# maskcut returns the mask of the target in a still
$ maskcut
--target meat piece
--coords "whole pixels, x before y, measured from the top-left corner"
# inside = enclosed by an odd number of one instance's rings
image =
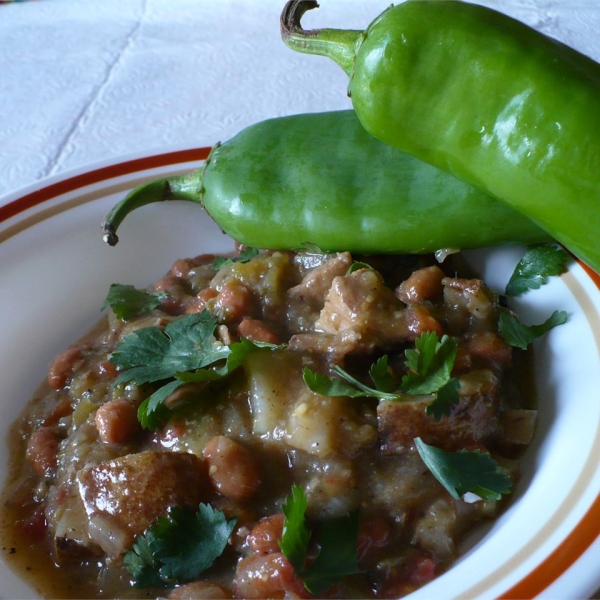
[[[442,281],[444,277],[443,271],[437,266],[433,265],[415,271],[404,281],[396,288],[395,293],[398,298],[407,304],[412,303],[422,303],[426,301],[433,301],[441,297],[443,292],[443,288]]]
[[[498,434],[500,430],[499,413],[499,381],[490,370],[481,370],[468,373],[459,378],[460,386],[459,390],[460,402],[454,406],[450,415],[443,417],[438,421],[426,414],[426,407],[432,400],[432,396],[406,396],[406,401],[381,401],[377,407],[378,427],[382,453],[387,454],[400,454],[411,450],[414,446],[414,437],[421,437],[425,443],[433,445],[452,451],[475,444],[484,443]]]
[[[457,335],[466,330],[473,331],[495,329],[497,321],[497,304],[491,290],[480,279],[466,279],[445,277],[442,281],[444,288],[443,292],[446,315],[452,334]]]
[[[317,311],[321,310],[324,304],[326,295],[330,288],[335,277],[341,276],[345,275],[352,263],[352,256],[347,252],[338,254],[321,265],[315,268],[308,273],[299,284],[289,289],[287,293],[288,301],[294,304],[307,304]]]
[[[136,535],[141,534],[160,516],[165,514],[170,506],[190,506],[195,508],[208,494],[207,476],[203,462],[193,454],[169,452],[143,452],[129,455],[77,471],[77,479],[80,493],[88,520],[89,536],[111,558],[115,558],[131,545]]]
[[[367,269],[362,269],[345,276],[335,278],[326,299],[324,307],[315,325],[315,329],[328,333],[339,333],[350,330],[359,333],[363,338],[362,347],[394,344],[413,340],[425,331],[437,331],[441,334],[441,327],[424,306],[416,305],[405,308],[403,303],[396,297],[391,289],[384,285],[382,278],[377,272]]]

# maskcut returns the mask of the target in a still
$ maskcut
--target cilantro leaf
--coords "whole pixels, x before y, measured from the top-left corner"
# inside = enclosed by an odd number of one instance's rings
[[[160,305],[169,296],[164,292],[146,292],[136,289],[133,285],[116,284],[112,284],[101,308],[103,310],[110,307],[118,319],[126,321],[149,312]]]
[[[285,516],[282,537],[279,543],[280,548],[294,569],[295,573],[302,573],[306,562],[308,547],[310,541],[311,533],[307,523],[305,515],[307,507],[307,499],[302,488],[294,483],[291,495],[287,496],[282,506],[282,510]]]
[[[165,405],[164,402],[173,392],[185,383],[184,381],[174,380],[162,386],[142,402],[138,408],[137,417],[143,429],[157,430],[162,423],[168,419],[170,411]]]
[[[227,257],[221,256],[214,259],[212,263],[212,267],[217,270],[227,266],[231,266],[235,263],[241,263],[248,262],[252,258],[259,254],[259,249],[252,247],[246,247],[240,251],[239,255],[235,257]]]
[[[534,340],[543,335],[551,329],[566,322],[568,318],[566,311],[554,311],[548,319],[539,325],[527,326],[521,323],[515,314],[506,310],[501,310],[499,316],[498,330],[501,336],[509,345],[522,349],[526,349]]]
[[[152,549],[152,545],[155,540],[153,532],[150,529],[145,536],[137,536],[131,550],[126,553],[123,558],[123,562],[126,570],[133,575],[136,587],[158,587],[166,585],[159,573],[159,563],[155,558]]]
[[[426,414],[439,421],[443,416],[448,416],[451,412],[452,406],[459,403],[460,399],[458,392],[460,385],[459,381],[452,377],[447,383],[437,390],[435,399],[426,407]]]
[[[436,395],[426,409],[427,414],[437,420],[450,413],[453,405],[459,402],[460,398],[457,390],[460,386],[459,381],[451,376],[457,350],[457,340],[446,335],[439,340],[436,332],[425,332],[415,340],[415,349],[408,349],[404,352],[407,358],[406,365],[410,370],[402,379],[401,385],[398,386],[388,368],[388,359],[387,354],[371,365],[369,373],[376,388],[367,386],[336,365],[332,370],[341,378],[333,378],[315,373],[306,367],[303,372],[303,378],[306,384],[312,391],[329,396],[345,396],[353,398],[366,397],[397,401],[403,399],[403,394],[414,395]]]
[[[569,257],[567,253],[562,249],[552,245],[533,246],[530,250],[529,248],[517,265],[506,287],[505,294],[515,296],[519,295],[530,289],[538,289],[547,282],[548,277],[559,275],[566,270]]]
[[[403,377],[402,382],[403,389],[410,395],[432,394],[436,392],[450,381],[457,350],[457,340],[444,334],[440,341],[436,331],[425,332],[415,340],[415,349],[409,349],[405,350],[406,362],[409,372]]]
[[[159,517],[143,536],[137,536],[133,548],[124,555],[124,567],[134,576],[136,587],[142,587],[183,583],[197,579],[223,552],[235,525],[236,519],[228,521],[222,512],[214,509],[210,505],[200,504],[198,512],[188,507],[171,507],[166,517]]]
[[[357,510],[349,516],[325,521],[319,530],[317,540],[319,551],[313,562],[308,565],[302,576],[306,588],[311,594],[318,596],[325,590],[340,581],[343,577],[360,572],[357,563],[357,547],[359,516]]]
[[[374,383],[377,390],[385,392],[392,393],[398,388],[397,384],[388,367],[388,356],[384,355],[374,363],[371,366],[369,372],[370,376]]]
[[[367,386],[350,375],[340,367],[336,365],[332,369],[343,379],[333,378],[313,372],[310,368],[306,367],[303,370],[303,377],[304,381],[311,391],[328,396],[345,396],[353,398],[364,397],[379,398],[389,400],[396,400],[399,398],[398,394],[388,393]]]
[[[346,272],[346,276],[356,271],[363,269],[367,269],[373,271],[375,270],[372,266],[367,263],[359,261],[353,261],[353,262]]]
[[[202,368],[228,356],[231,349],[218,342],[213,335],[217,322],[215,317],[206,310],[200,313],[181,316],[173,320],[163,329],[156,327],[142,328],[125,337],[118,345],[109,360],[123,371],[117,376],[116,383],[132,382],[138,385],[174,377],[176,373]]]
[[[463,450],[456,452],[449,452],[423,442],[421,438],[415,438],[416,447],[418,452],[425,464],[434,476],[447,490],[453,498],[458,499],[468,492],[474,493],[485,500],[499,500],[502,494],[508,493],[512,485],[511,479],[495,460],[491,458],[489,454],[478,451],[471,452]]]
[[[294,483],[292,490],[292,494],[285,499],[282,509],[285,515],[283,533],[279,545],[283,553],[293,567],[296,574],[301,577],[307,590],[314,595],[318,595],[324,590],[338,582],[342,577],[359,572],[357,565],[358,515],[357,511],[350,516],[325,521],[319,529],[315,540],[319,549],[313,560],[307,566],[308,549],[312,534],[306,519],[306,512],[308,504],[306,496],[302,488]]]

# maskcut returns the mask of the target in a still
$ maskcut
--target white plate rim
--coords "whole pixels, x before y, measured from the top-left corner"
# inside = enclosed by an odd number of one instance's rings
[[[0,243],[39,221],[69,209],[78,203],[70,197],[85,190],[89,201],[104,193],[109,184],[126,190],[139,182],[156,178],[156,173],[166,171],[170,174],[186,171],[199,164],[208,155],[209,145],[188,148],[173,147],[164,152],[149,154],[139,153],[116,159],[98,162],[91,165],[59,174],[13,192],[0,199]],[[496,596],[504,598],[528,598],[537,596],[562,577],[566,576],[567,572],[593,545],[597,538],[600,519],[600,493],[595,498],[577,524],[568,535],[546,553],[532,570],[517,580],[505,584],[506,590]],[[576,265],[577,278],[587,278],[596,288],[600,288],[600,277],[582,265]],[[464,597],[474,597],[484,593],[481,582],[466,589]],[[600,583],[597,577],[586,586],[590,594]],[[595,332],[596,339],[600,333]]]

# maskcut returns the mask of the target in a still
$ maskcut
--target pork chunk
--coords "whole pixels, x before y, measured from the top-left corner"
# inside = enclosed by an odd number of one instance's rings
[[[405,401],[381,401],[377,408],[378,426],[381,448],[383,454],[400,454],[410,451],[414,446],[414,437],[421,437],[425,443],[452,451],[476,444],[484,443],[499,434],[501,426],[499,416],[499,380],[490,370],[480,370],[468,373],[460,377],[459,403],[453,407],[451,414],[443,417],[438,421],[426,414],[427,405],[432,401],[432,396],[416,396],[412,400],[408,395]]]
[[[441,333],[441,327],[424,306],[414,305],[406,307],[384,283],[381,276],[377,272],[367,269],[361,269],[348,275],[335,278],[326,298],[325,305],[315,325],[316,329],[323,332],[337,334],[350,330],[359,334],[362,339],[363,350],[368,350],[370,346],[394,344],[413,340],[425,331],[437,331]]]
[[[174,506],[190,506],[195,508],[208,494],[207,476],[202,460],[192,454],[186,453],[149,451],[129,455],[82,469],[77,474],[79,490],[89,522],[89,537],[111,558],[116,558],[132,544],[135,536],[143,533],[158,517],[166,514],[168,508]]]

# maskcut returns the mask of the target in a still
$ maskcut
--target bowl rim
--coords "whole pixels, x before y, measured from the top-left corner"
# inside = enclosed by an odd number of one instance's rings
[[[29,219],[18,222],[19,218],[27,217],[27,212],[35,209],[37,223],[42,213],[46,217],[68,210],[69,206],[63,203],[51,207],[52,200],[90,186],[138,173],[146,179],[151,179],[151,170],[203,161],[209,156],[211,146],[203,145],[189,148],[175,148],[151,154],[140,153],[94,163],[90,165],[67,171],[21,188],[0,198],[0,244],[30,225]],[[498,597],[505,598],[532,598],[540,594],[566,573],[597,540],[600,520],[600,494],[597,494],[590,506],[567,536],[534,568]],[[600,276],[581,261],[577,261],[596,288],[600,289]]]

